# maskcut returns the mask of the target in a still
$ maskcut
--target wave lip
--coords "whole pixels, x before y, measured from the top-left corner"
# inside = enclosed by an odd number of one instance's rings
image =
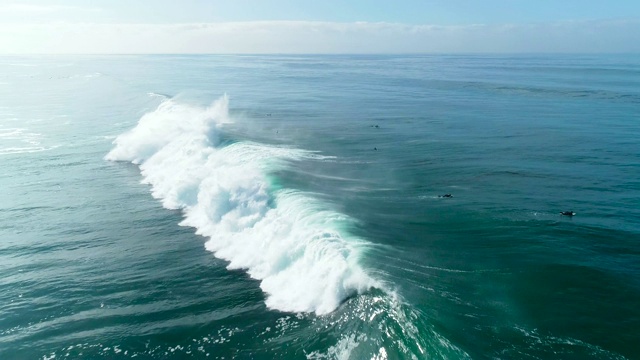
[[[352,220],[345,215],[332,211],[308,194],[291,189],[272,190],[269,173],[286,165],[287,160],[322,159],[312,152],[248,142],[240,142],[225,146],[218,145],[219,126],[229,121],[227,96],[225,95],[206,108],[193,107],[168,99],[162,102],[156,110],[143,116],[135,128],[114,139],[114,147],[104,158],[111,161],[128,161],[140,166],[143,182],[151,185],[153,196],[161,200],[164,207],[183,210],[184,219],[179,225],[195,227],[197,233],[208,238],[205,247],[218,257],[229,261],[228,269],[245,269],[250,276],[261,281],[260,286],[267,296],[266,306],[282,311],[328,313],[334,310],[348,297],[376,286],[376,282],[365,273],[357,261],[368,243],[348,234],[347,228]]]

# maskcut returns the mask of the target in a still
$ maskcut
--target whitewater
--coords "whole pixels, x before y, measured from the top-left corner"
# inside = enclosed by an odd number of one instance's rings
[[[244,269],[253,278],[260,280],[260,286],[267,295],[266,303],[269,308],[292,312],[314,312],[319,315],[334,311],[347,297],[362,293],[379,284],[367,274],[357,261],[370,244],[349,234],[348,229],[353,220],[343,214],[335,212],[308,194],[292,189],[275,189],[269,178],[270,173],[287,166],[288,161],[307,159],[321,161],[326,158],[309,151],[244,142],[224,144],[220,142],[221,127],[232,121],[228,114],[229,98],[226,94],[208,107],[200,108],[165,99],[156,110],[143,116],[135,128],[114,139],[114,147],[104,158],[111,161],[129,161],[140,166],[143,178],[142,182],[151,186],[152,195],[161,201],[165,208],[182,210],[185,218],[179,225],[195,227],[197,234],[207,237],[206,248],[218,257],[229,261],[228,269]]]

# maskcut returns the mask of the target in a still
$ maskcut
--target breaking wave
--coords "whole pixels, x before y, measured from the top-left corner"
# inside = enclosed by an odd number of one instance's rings
[[[244,269],[251,277],[260,280],[260,286],[266,295],[266,304],[269,308],[285,311],[324,314],[334,311],[347,297],[366,291],[377,285],[376,281],[367,275],[358,261],[368,243],[352,236],[347,231],[352,220],[345,215],[334,211],[310,195],[294,189],[278,189],[273,185],[273,171],[284,168],[293,161],[308,159],[322,161],[322,157],[309,151],[250,142],[220,143],[221,125],[231,122],[228,111],[229,101],[226,94],[207,108],[185,105],[167,97],[155,111],[145,114],[133,129],[118,136],[114,141],[114,147],[104,158],[111,161],[128,161],[139,165],[145,183],[151,185],[152,195],[161,201],[165,208],[183,210],[184,219],[179,225],[195,227],[197,233],[207,238],[206,249],[229,262],[228,269]]]

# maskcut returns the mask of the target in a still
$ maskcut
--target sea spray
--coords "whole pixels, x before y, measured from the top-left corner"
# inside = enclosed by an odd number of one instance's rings
[[[171,99],[167,99],[161,103],[155,111],[143,115],[135,128],[118,136],[113,142],[115,146],[105,158],[112,161],[129,161],[135,164],[141,164],[164,147],[180,138],[205,140],[211,142],[211,146],[215,145],[216,137],[215,128],[221,124],[229,122],[228,111],[229,96],[225,95],[206,108],[200,108],[179,103]]]
[[[367,243],[350,235],[345,231],[351,221],[346,215],[332,211],[310,195],[293,189],[271,190],[267,174],[285,166],[289,161],[323,158],[309,151],[247,142],[239,142],[222,146],[218,140],[222,124],[229,122],[228,99],[225,95],[206,108],[191,106],[168,99],[162,102],[156,110],[143,116],[135,128],[114,139],[114,147],[105,158],[112,161],[129,161],[140,166],[143,182],[151,185],[153,196],[161,200],[164,207],[172,209],[182,209],[185,219],[179,224],[196,228],[198,234],[207,237],[206,248],[218,257],[229,261],[229,269],[245,269],[250,276],[261,281],[260,286],[267,295],[266,306],[280,311],[327,313],[332,312],[349,296],[363,292],[377,284],[364,271],[357,261]]]

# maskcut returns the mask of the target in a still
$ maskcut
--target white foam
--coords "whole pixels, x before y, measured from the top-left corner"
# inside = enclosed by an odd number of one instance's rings
[[[46,151],[56,148],[54,147],[9,147],[5,148],[0,148],[0,155],[9,155],[25,153],[30,153]]]
[[[366,337],[365,335],[360,335],[357,337],[353,334],[347,336],[343,336],[336,344],[332,346],[327,349],[326,353],[322,353],[318,351],[315,351],[305,355],[308,360],[336,359],[337,360],[347,360],[352,358],[352,353],[360,344]]]
[[[57,148],[59,146],[42,146],[41,143],[43,135],[39,133],[31,132],[27,129],[23,128],[3,128],[0,124],[0,140],[2,140],[2,146],[0,146],[0,155],[9,155],[25,153],[30,153],[46,151]]]
[[[154,111],[143,116],[135,128],[114,139],[115,148],[104,158],[114,161],[130,161],[140,165],[144,183],[151,184],[153,197],[161,199],[163,206],[172,209],[182,209],[185,217],[180,225],[196,227],[197,233],[209,238],[205,247],[220,258],[228,260],[230,269],[245,269],[251,277],[261,280],[260,286],[267,295],[266,303],[268,307],[284,311],[327,313],[333,311],[347,296],[368,290],[375,283],[358,264],[358,258],[366,243],[351,236],[344,230],[351,220],[344,215],[331,210],[308,194],[291,189],[270,190],[269,172],[287,165],[287,160],[310,158],[318,160],[323,158],[309,151],[247,142],[240,142],[226,146],[218,146],[219,126],[229,121],[227,95],[205,108],[192,107],[168,98]]]

